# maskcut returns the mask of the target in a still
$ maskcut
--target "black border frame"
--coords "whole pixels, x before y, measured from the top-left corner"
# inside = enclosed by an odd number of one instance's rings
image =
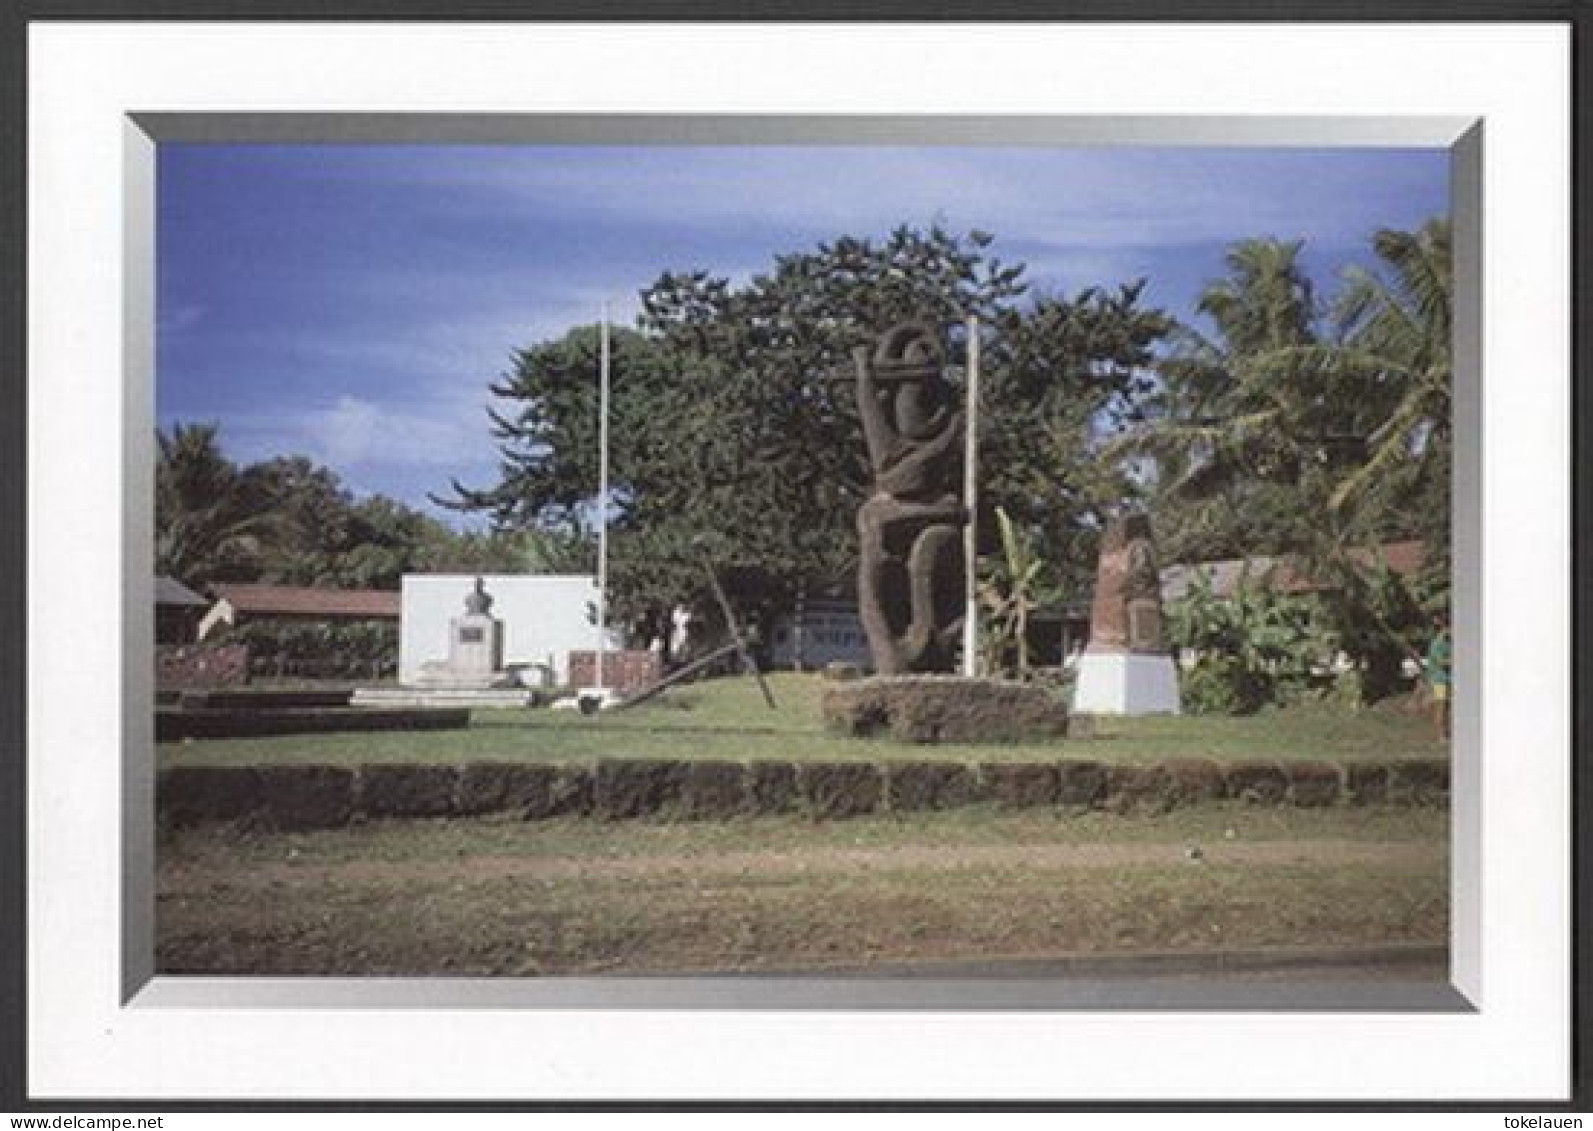
[[[915,4],[892,0],[759,0],[744,4],[715,0],[366,0],[11,0],[0,13],[0,405],[0,636],[0,1101],[6,1112],[369,1111],[647,1111],[674,1110],[814,1111],[1021,1110],[1126,1112],[1277,1111],[1516,1111],[1526,1113],[1593,1111],[1593,1061],[1585,1031],[1593,1010],[1586,949],[1593,935],[1586,889],[1592,872],[1586,812],[1593,806],[1593,774],[1578,758],[1593,708],[1593,680],[1578,647],[1593,626],[1586,548],[1593,508],[1587,441],[1593,430],[1593,402],[1584,383],[1590,369],[1593,313],[1579,300],[1593,292],[1593,244],[1587,219],[1593,201],[1585,120],[1577,111],[1593,87],[1593,66],[1585,41],[1593,22],[1593,0],[1184,0],[1084,0],[1067,4],[1012,0],[944,0]],[[1480,1103],[1170,1102],[846,1101],[549,1101],[529,1103],[469,1102],[260,1102],[34,1101],[27,1096],[26,713],[27,215],[27,36],[31,22],[126,21],[684,22],[867,22],[871,21],[982,22],[1557,22],[1571,27],[1572,195],[1572,637],[1572,922],[1571,1099]]]

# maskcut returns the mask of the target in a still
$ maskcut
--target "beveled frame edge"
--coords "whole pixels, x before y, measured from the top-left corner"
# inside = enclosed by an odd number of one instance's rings
[[[259,114],[132,112],[126,118],[124,213],[123,554],[121,989],[124,1008],[436,1008],[1025,1010],[1475,1012],[1481,1007],[1481,667],[1481,337],[1483,121],[1459,117],[1368,117],[953,115]],[[152,618],[145,613],[153,583],[155,153],[161,143],[197,144],[1054,145],[1320,146],[1445,147],[1451,151],[1451,212],[1456,244],[1455,453],[1452,524],[1455,567],[1456,707],[1451,751],[1451,984],[1267,982],[1182,986],[1128,978],[1050,979],[963,979],[797,976],[486,979],[186,978],[154,974],[154,875],[155,858]],[[1465,805],[1457,801],[1467,784],[1475,792]]]

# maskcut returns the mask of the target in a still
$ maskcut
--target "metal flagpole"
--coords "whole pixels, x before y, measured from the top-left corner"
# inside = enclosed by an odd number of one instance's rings
[[[610,364],[609,314],[608,303],[604,300],[601,310],[600,337],[598,541],[597,588],[597,646],[595,658],[596,687],[601,691],[606,686],[604,680],[604,657],[606,630],[608,451],[608,432]]]
[[[976,585],[977,543],[977,441],[979,394],[980,345],[978,317],[970,315],[967,321],[967,390],[964,500],[968,515],[965,531],[964,559],[965,575],[965,611],[963,629],[963,675],[971,678],[977,675],[977,655],[978,633]]]

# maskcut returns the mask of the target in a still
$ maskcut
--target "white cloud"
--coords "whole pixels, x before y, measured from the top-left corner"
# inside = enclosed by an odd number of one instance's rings
[[[1368,199],[1425,183],[1431,169],[1381,167],[1381,183],[1371,185],[1354,155],[1296,163],[1279,151],[1230,152],[1217,158],[1200,149],[1179,150],[948,148],[748,148],[608,151],[595,147],[586,151],[536,149],[476,151],[406,170],[407,177],[448,190],[448,208],[522,208],[535,214],[592,215],[625,222],[723,230],[733,225],[774,225],[833,233],[869,231],[944,216],[953,227],[987,227],[1002,236],[1084,247],[1148,246],[1211,241],[1267,232],[1325,240],[1358,236],[1376,207]]]
[[[485,408],[486,396],[485,391],[449,397],[406,398],[402,403],[385,403],[345,393],[325,402],[277,411],[244,410],[184,411],[181,419],[217,421],[226,454],[243,464],[285,455],[303,455],[353,477],[364,471],[401,467],[458,469],[492,463],[494,455]]]
[[[480,400],[430,403],[411,401],[400,407],[344,394],[329,405],[310,409],[299,415],[297,423],[309,451],[325,463],[351,471],[395,465],[440,468],[458,467],[486,444],[486,420]]]

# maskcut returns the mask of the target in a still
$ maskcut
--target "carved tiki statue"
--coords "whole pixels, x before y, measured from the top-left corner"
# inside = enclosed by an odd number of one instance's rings
[[[1145,514],[1111,518],[1103,534],[1091,618],[1089,652],[1128,652],[1158,654],[1165,652],[1161,623],[1160,580],[1149,521]]]
[[[937,334],[926,325],[911,323],[894,326],[880,337],[872,354],[862,346],[855,351],[858,402],[873,478],[871,493],[857,514],[860,539],[859,612],[878,674],[952,671],[962,626],[964,591],[962,539],[967,515],[958,493],[962,472],[963,413],[943,375],[943,353]]]

